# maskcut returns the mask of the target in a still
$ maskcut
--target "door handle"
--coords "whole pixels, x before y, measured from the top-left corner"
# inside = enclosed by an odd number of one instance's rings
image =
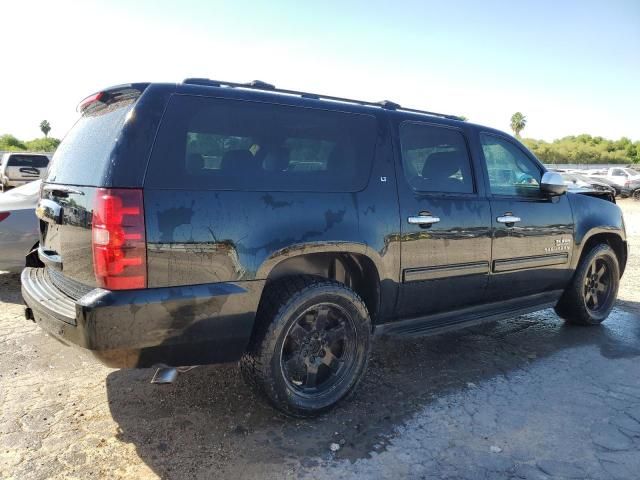
[[[497,222],[507,224],[513,224],[521,221],[521,218],[513,215],[511,214],[506,214],[503,216],[497,217]]]
[[[417,216],[412,216],[408,217],[408,223],[410,224],[425,225],[429,225],[440,222],[440,218],[435,216],[427,215],[419,215]]]

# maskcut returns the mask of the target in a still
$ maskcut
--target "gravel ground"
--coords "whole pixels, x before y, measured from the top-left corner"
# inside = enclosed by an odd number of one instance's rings
[[[49,478],[400,478],[539,479],[556,478],[637,479],[640,465],[640,264],[640,202],[622,201],[632,252],[613,315],[599,328],[566,327],[550,310],[448,334],[414,340],[376,340],[369,371],[355,396],[329,414],[310,422],[286,419],[253,397],[233,365],[201,367],[180,376],[175,384],[164,386],[149,385],[152,370],[114,370],[101,366],[76,349],[64,348],[22,317],[18,276],[0,273],[0,478],[32,479]]]

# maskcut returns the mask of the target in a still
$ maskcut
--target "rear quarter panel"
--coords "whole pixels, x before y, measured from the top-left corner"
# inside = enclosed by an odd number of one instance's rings
[[[280,262],[299,255],[324,252],[348,252],[367,256],[376,266],[380,280],[383,307],[392,311],[395,305],[399,268],[399,218],[394,166],[390,143],[384,134],[378,137],[376,155],[368,184],[362,191],[349,193],[305,192],[275,192],[156,189],[145,187],[144,194],[147,235],[148,275],[149,287],[158,287],[267,279],[270,273]]]

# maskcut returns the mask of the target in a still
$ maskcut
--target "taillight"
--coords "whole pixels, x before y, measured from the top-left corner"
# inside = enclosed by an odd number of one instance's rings
[[[10,214],[12,212],[0,212],[0,222],[1,222],[7,218]]]
[[[98,286],[112,290],[120,290],[145,288],[147,283],[146,246],[143,200],[142,189],[98,189],[95,200],[92,227],[92,239],[94,270]]]

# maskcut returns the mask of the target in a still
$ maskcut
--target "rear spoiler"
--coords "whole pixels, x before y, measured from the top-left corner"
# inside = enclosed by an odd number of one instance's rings
[[[88,113],[92,111],[97,110],[107,105],[122,101],[135,99],[141,95],[150,83],[133,83],[114,86],[95,93],[83,99],[77,106],[76,111],[82,114]]]

